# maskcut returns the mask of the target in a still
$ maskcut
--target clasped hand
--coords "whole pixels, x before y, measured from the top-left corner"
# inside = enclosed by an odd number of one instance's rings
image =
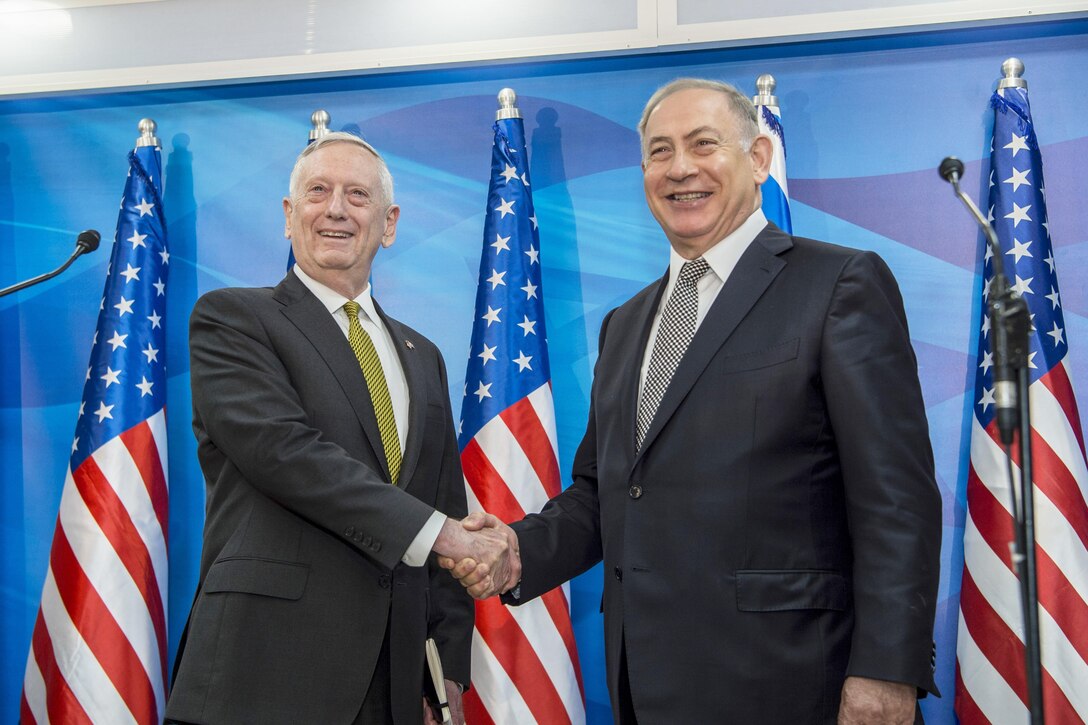
[[[454,546],[445,551],[439,551],[438,563],[452,573],[475,599],[482,599],[509,591],[521,580],[521,565],[517,534],[494,515],[475,511],[459,523],[452,520],[447,520],[447,527],[451,527],[450,538],[465,542],[463,546]],[[453,533],[451,525],[459,526],[462,531]],[[443,534],[448,533],[444,527]]]

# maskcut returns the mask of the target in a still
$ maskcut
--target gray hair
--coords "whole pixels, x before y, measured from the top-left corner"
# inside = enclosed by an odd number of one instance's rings
[[[393,179],[384,160],[374,147],[358,136],[345,132],[331,132],[307,145],[298,156],[290,175],[289,184],[289,194],[292,200],[296,198],[297,186],[299,179],[300,169],[304,160],[322,147],[337,143],[347,143],[364,149],[373,155],[378,163],[378,174],[382,200],[386,207],[394,204]]]
[[[747,153],[759,132],[756,108],[748,97],[729,84],[708,79],[692,78],[678,78],[657,89],[647,102],[638,125],[638,130],[643,157],[646,157],[645,130],[650,114],[668,97],[678,92],[695,89],[716,91],[724,95],[737,123],[739,135],[738,142]]]

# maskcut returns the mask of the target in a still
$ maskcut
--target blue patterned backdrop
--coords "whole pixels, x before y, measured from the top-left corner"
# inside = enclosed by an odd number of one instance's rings
[[[987,103],[1005,57],[1023,58],[1047,175],[1051,227],[1063,292],[1074,383],[1088,379],[1088,290],[1080,283],[1088,271],[1084,162],[1088,155],[1088,22],[1070,21],[737,49],[507,65],[302,81],[0,101],[0,287],[46,271],[68,256],[78,230],[92,226],[111,236],[138,118],[157,120],[166,168],[165,203],[172,257],[167,319],[171,501],[169,626],[172,655],[196,584],[204,496],[190,424],[186,330],[188,314],[198,294],[224,285],[274,285],[283,275],[287,248],[280,205],[293,159],[308,137],[310,112],[327,108],[334,129],[360,130],[389,160],[402,210],[398,241],[376,259],[375,289],[384,307],[435,340],[447,358],[455,414],[460,405],[481,245],[495,95],[505,85],[517,90],[526,124],[538,214],[562,468],[566,472],[584,427],[599,323],[607,311],[659,276],[667,265],[666,242],[644,204],[635,127],[642,104],[657,86],[681,74],[717,77],[752,92],[759,73],[775,74],[786,135],[795,233],[879,251],[889,263],[902,287],[919,364],[945,509],[942,580],[937,625],[939,685],[946,697],[924,703],[930,722],[951,722],[968,420],[979,290],[975,228],[934,170],[943,156],[954,153],[967,161],[966,190],[980,196],[991,120]],[[0,301],[0,721],[15,719],[28,644],[42,586],[108,255],[100,250],[52,281]],[[599,617],[600,571],[589,572],[573,584],[572,603],[591,723],[609,722]]]

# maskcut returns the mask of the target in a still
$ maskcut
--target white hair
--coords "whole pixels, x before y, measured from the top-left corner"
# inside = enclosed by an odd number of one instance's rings
[[[378,174],[383,203],[387,208],[394,203],[393,179],[384,160],[374,147],[358,136],[345,132],[330,132],[306,146],[298,156],[290,175],[289,182],[289,195],[293,201],[297,195],[297,185],[299,181],[300,170],[304,160],[322,147],[337,143],[348,143],[364,149],[373,155],[378,163]]]

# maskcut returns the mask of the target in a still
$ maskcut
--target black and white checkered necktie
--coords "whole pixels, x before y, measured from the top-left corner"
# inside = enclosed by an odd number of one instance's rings
[[[697,282],[710,269],[703,257],[683,263],[676,284],[662,314],[648,369],[641,399],[638,406],[636,430],[636,451],[640,448],[666,390],[681,360],[695,333],[698,305]]]

